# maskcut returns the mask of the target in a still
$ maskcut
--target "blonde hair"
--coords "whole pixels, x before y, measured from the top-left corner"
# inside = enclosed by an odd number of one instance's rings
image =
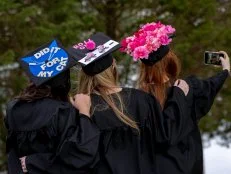
[[[116,105],[114,100],[112,96],[108,95],[112,88],[117,88],[118,76],[118,74],[116,69],[117,68],[112,65],[104,71],[100,73],[93,76],[89,76],[86,74],[81,70],[80,76],[79,87],[79,92],[82,93],[86,94],[95,93],[99,94],[104,100],[111,108],[114,112],[115,114],[118,118],[120,120],[127,125],[137,130],[139,129],[137,123],[124,113],[125,111],[123,100],[118,92],[114,93],[116,97],[119,102],[118,106]]]

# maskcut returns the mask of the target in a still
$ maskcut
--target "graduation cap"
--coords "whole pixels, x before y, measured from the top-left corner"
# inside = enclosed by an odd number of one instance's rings
[[[163,45],[156,51],[154,51],[149,54],[148,59],[141,59],[142,63],[145,63],[143,64],[151,66],[153,65],[167,55],[170,49],[171,48],[167,45]]]
[[[145,65],[151,66],[155,64],[155,63],[159,61],[167,55],[170,50],[170,49],[169,45],[161,45],[159,49],[156,51],[151,52],[148,57],[148,59],[141,59],[142,63],[147,64]],[[168,37],[172,39],[172,38],[176,37],[176,34],[175,33],[168,36]]]
[[[69,54],[63,47],[59,41],[55,39],[50,42],[44,45],[29,53],[20,59],[19,61],[22,67],[33,83],[37,86],[39,86],[47,82],[54,81],[51,83],[55,83],[54,78],[54,77],[58,76],[62,76],[63,72],[64,72],[73,66],[77,64],[77,63]]]
[[[120,44],[109,37],[102,33],[97,33],[93,35],[88,39],[88,40],[81,43],[76,44],[72,46],[68,49],[68,52],[81,64],[83,71],[87,74],[91,76],[93,76],[100,73],[112,65],[113,61],[113,58],[111,53],[115,51],[120,48]]]
[[[172,38],[175,37],[175,28],[174,28],[170,25],[165,25],[160,22],[154,23],[156,22],[151,22],[153,23],[148,23],[144,25],[136,32],[131,36],[124,38],[121,42],[122,48],[119,50],[126,53],[133,57],[134,61],[141,60],[144,64],[149,65],[153,65],[160,60],[166,56],[170,50],[169,45],[172,41]]]

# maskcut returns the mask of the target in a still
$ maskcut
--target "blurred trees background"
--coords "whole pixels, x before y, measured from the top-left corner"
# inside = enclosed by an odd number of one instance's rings
[[[141,0],[38,0],[0,0],[0,106],[0,171],[5,169],[6,165],[5,148],[5,142],[6,134],[3,122],[3,118],[5,114],[5,103],[19,93],[26,83],[26,78],[24,74],[17,63],[17,59],[37,47],[53,38],[59,38],[66,47],[83,40],[87,38],[92,34],[97,31],[105,32],[114,39],[119,40],[135,31],[140,25],[148,22],[157,21],[173,25],[177,31],[177,35],[171,46],[182,60],[182,77],[192,74],[205,78],[214,74],[220,69],[210,66],[203,65],[203,54],[205,50],[226,50],[231,57],[231,0]],[[205,136],[207,141],[211,138],[218,135],[220,144],[228,147],[231,142],[231,81],[227,80],[224,87],[217,97],[212,109],[207,117],[203,118],[200,124],[201,129]],[[137,69],[138,63],[134,63],[131,58],[117,52],[116,56],[120,65],[121,79],[121,85],[135,86]]]

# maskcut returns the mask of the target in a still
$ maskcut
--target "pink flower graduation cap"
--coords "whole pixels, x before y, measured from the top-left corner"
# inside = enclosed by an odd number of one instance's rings
[[[144,63],[150,65],[152,65],[163,58],[169,51],[169,46],[168,46],[172,41],[172,37],[176,31],[173,27],[169,25],[165,25],[160,22],[154,23],[156,22],[151,22],[153,23],[148,23],[144,25],[135,33],[131,36],[124,38],[121,42],[121,46],[120,51],[128,54],[133,57],[134,62],[135,61],[140,60]]]

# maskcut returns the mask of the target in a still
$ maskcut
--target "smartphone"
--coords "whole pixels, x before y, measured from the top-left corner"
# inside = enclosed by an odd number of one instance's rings
[[[220,57],[224,57],[224,54],[218,52],[206,51],[205,50],[204,57],[204,63],[207,65],[221,65],[221,62]]]

